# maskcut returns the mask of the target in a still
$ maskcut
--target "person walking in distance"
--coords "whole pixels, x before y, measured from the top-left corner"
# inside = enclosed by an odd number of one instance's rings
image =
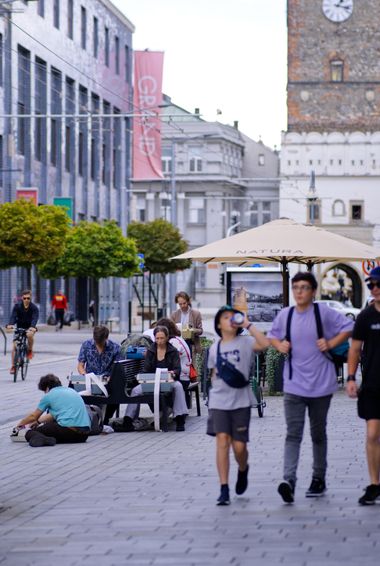
[[[305,420],[305,413],[308,412],[313,450],[313,463],[312,480],[309,488],[306,492],[306,497],[319,497],[325,494],[326,488],[327,452],[327,416],[332,396],[337,388],[337,379],[335,366],[327,352],[346,341],[351,334],[353,322],[337,311],[322,304],[314,307],[313,303],[317,289],[317,281],[311,272],[299,272],[292,279],[292,290],[296,307],[286,307],[278,314],[268,335],[273,346],[281,353],[287,355],[284,370],[284,407],[287,430],[285,443],[283,480],[278,487],[278,491],[285,503],[293,503],[297,478],[297,470]],[[322,338],[318,338],[317,317],[317,308],[319,313],[324,333]]]
[[[52,302],[52,306],[55,310],[56,330],[62,330],[64,321],[64,315],[67,309],[67,298],[61,290],[53,296]]]
[[[366,421],[366,449],[367,461],[370,483],[365,489],[364,494],[358,500],[360,505],[373,505],[380,496],[380,266],[371,270],[366,281],[374,301],[359,314],[354,326],[351,345],[348,358],[348,374],[346,386],[346,390],[349,397],[358,399],[358,416]],[[360,360],[362,364],[362,387],[358,388],[355,376]]]
[[[180,291],[175,296],[175,302],[179,308],[175,311],[171,313],[170,318],[177,324],[181,324],[182,330],[187,329],[191,330],[192,338],[190,339],[185,339],[193,355],[193,347],[196,353],[201,353],[202,350],[201,346],[200,337],[203,332],[201,313],[198,311],[192,308],[190,296],[186,292]]]
[[[235,490],[239,496],[246,491],[248,484],[248,458],[247,443],[249,439],[249,428],[251,407],[254,403],[254,397],[249,381],[252,366],[253,350],[263,350],[269,346],[269,340],[249,322],[245,314],[227,305],[219,309],[215,317],[215,331],[220,338],[212,346],[209,353],[208,366],[212,371],[212,386],[209,396],[209,417],[207,425],[207,435],[216,436],[216,453],[217,466],[220,483],[220,494],[216,504],[222,506],[230,504],[229,483],[229,455],[231,446],[238,465],[238,475]],[[241,336],[242,329],[247,329],[249,335]]]

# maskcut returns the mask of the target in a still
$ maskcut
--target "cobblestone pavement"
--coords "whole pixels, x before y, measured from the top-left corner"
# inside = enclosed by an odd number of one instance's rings
[[[311,479],[311,446],[307,429],[302,451],[296,502],[291,506],[284,505],[275,490],[281,477],[284,428],[281,397],[269,397],[264,418],[260,420],[254,410],[251,423],[250,464],[250,485],[243,497],[234,497],[229,507],[215,506],[218,488],[214,459],[214,440],[204,434],[208,409],[202,408],[202,418],[191,415],[187,420],[185,433],[167,433],[143,432],[93,437],[84,445],[67,445],[34,449],[23,443],[10,443],[9,433],[13,424],[30,409],[35,407],[40,397],[35,384],[39,376],[50,370],[63,377],[74,368],[78,344],[87,335],[66,332],[56,337],[39,335],[35,355],[26,381],[13,384],[7,370],[10,364],[0,357],[0,392],[2,401],[0,419],[0,500],[3,506],[0,516],[0,564],[10,566],[37,565],[41,566],[110,565],[163,565],[167,566],[214,565],[252,566],[281,564],[295,566],[378,565],[380,553],[380,506],[365,508],[358,506],[357,500],[368,481],[364,450],[364,425],[356,416],[355,402],[348,400],[340,390],[335,397],[329,418],[329,466],[327,495],[319,500],[306,499],[304,493]],[[231,465],[231,488],[234,483],[237,468]]]

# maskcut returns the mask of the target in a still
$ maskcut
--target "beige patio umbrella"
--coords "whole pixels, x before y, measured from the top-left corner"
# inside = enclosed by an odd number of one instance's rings
[[[282,265],[284,302],[288,301],[288,263],[295,263],[304,264],[310,270],[313,265],[325,262],[375,260],[380,258],[380,250],[349,238],[338,235],[316,226],[300,224],[290,219],[282,218],[206,245],[177,256],[172,259],[191,259],[205,264],[210,262],[233,263],[242,266],[247,266],[258,260],[277,262]]]

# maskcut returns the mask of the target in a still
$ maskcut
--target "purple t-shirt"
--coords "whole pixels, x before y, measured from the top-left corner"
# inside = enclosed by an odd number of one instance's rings
[[[318,397],[332,394],[337,388],[337,378],[334,364],[323,354],[319,350],[316,343],[318,339],[317,329],[313,304],[306,310],[299,313],[295,307],[292,318],[290,332],[292,351],[291,359],[292,367],[292,380],[289,379],[289,361],[286,360],[284,371],[284,392],[306,397]],[[327,305],[319,304],[324,336],[327,341],[341,332],[346,331],[352,331],[353,321]],[[267,337],[283,340],[286,334],[286,326],[289,309],[287,306],[278,314]]]

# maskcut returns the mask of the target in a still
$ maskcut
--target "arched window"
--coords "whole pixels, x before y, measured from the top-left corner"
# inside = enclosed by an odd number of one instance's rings
[[[333,202],[332,209],[332,216],[338,217],[345,216],[346,214],[346,209],[345,204],[342,199],[338,199]]]
[[[333,82],[343,82],[344,78],[344,64],[343,60],[337,59],[335,59],[330,61],[330,80]]]

